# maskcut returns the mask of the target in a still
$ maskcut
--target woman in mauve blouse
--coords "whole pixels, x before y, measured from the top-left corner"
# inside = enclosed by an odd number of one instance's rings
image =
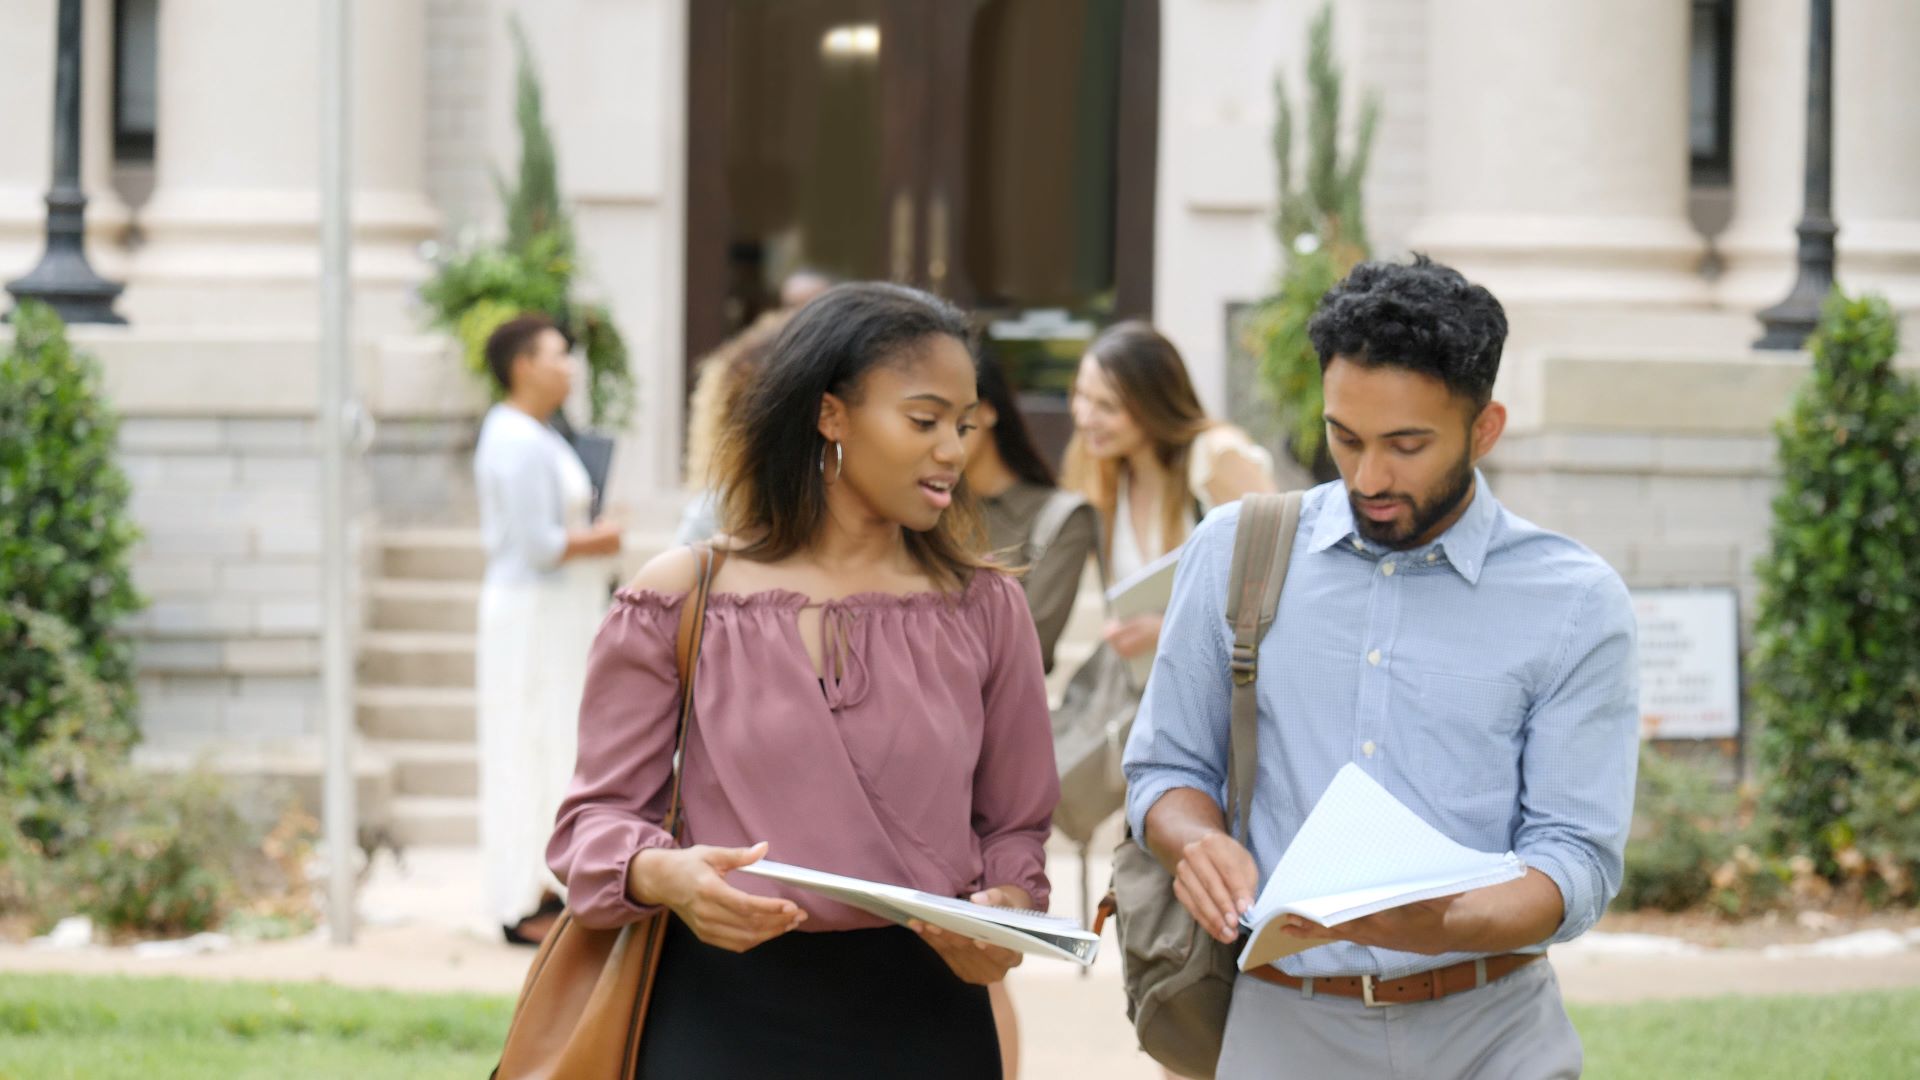
[[[697,555],[685,548],[656,558],[617,599],[594,644],[580,718],[578,766],[547,853],[577,918],[589,926],[615,927],[664,906],[674,913],[647,1020],[638,1075],[995,1077],[1002,1073],[986,986],[1002,978],[1019,954],[927,927],[902,928],[813,894],[729,871],[768,855],[786,862],[988,903],[1044,909],[1049,893],[1042,852],[1058,791],[1038,639],[1018,583],[975,557],[962,445],[976,402],[976,376],[964,316],[940,299],[898,285],[840,285],[802,309],[779,337],[765,371],[727,427],[715,465],[731,552],[713,585],[683,767],[684,847],[663,830],[679,699],[673,647],[682,603],[694,580]]]

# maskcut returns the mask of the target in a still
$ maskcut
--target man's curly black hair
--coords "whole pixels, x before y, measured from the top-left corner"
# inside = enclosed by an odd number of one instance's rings
[[[1323,297],[1307,329],[1324,371],[1336,355],[1361,365],[1400,367],[1434,376],[1479,409],[1489,403],[1508,329],[1505,311],[1488,289],[1471,283],[1457,271],[1417,253],[1411,265],[1374,261],[1361,263]]]

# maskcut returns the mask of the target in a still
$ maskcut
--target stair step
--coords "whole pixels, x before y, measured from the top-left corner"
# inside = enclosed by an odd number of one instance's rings
[[[416,631],[471,634],[477,629],[477,607],[481,585],[474,581],[422,579],[382,579],[372,583],[368,590],[372,627],[379,631]]]
[[[484,575],[486,555],[478,529],[405,529],[386,531],[381,538],[381,571],[387,578],[467,581],[478,582]]]
[[[390,805],[393,832],[396,840],[403,845],[429,846],[450,845],[473,845],[478,842],[477,801],[471,797],[406,795],[393,798]]]
[[[478,794],[478,772],[477,751],[474,743],[425,740],[382,740],[375,744],[393,765],[396,794],[403,796],[443,796],[473,798]]]
[[[359,727],[369,738],[384,740],[433,740],[472,743],[477,734],[477,700],[472,687],[368,686],[360,687],[357,698]]]
[[[361,636],[359,677],[367,684],[415,687],[452,687],[470,689],[474,686],[476,642],[472,634],[405,631],[372,631]]]

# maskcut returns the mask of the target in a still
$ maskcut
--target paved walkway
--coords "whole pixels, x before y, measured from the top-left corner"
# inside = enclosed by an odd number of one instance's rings
[[[413,991],[458,991],[511,994],[518,990],[532,951],[502,944],[497,931],[476,914],[472,883],[478,879],[477,855],[472,849],[416,849],[399,868],[384,855],[362,896],[363,923],[354,946],[336,949],[323,936],[242,946],[196,955],[145,958],[127,949],[49,950],[0,945],[0,972],[47,971],[318,982]],[[1695,950],[1667,939],[1641,939],[1631,935],[1599,935],[1555,951],[1555,963],[1570,1001],[1605,1002],[1743,994],[1818,993],[1920,985],[1920,930],[1859,940],[1855,956],[1823,957],[1800,950]],[[1089,1076],[1154,1078],[1160,1074],[1136,1051],[1124,1013],[1117,954],[1109,935],[1104,954],[1084,977],[1068,965],[1031,960],[1010,977],[1010,987],[1023,1023],[1025,1077]],[[1063,853],[1053,859],[1058,911],[1078,911],[1076,859]],[[1097,864],[1092,880],[1104,884],[1107,868]]]

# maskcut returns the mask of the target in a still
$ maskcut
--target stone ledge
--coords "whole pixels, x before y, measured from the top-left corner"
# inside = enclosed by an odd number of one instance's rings
[[[240,428],[222,430],[218,418],[234,421],[255,418],[310,419],[318,409],[318,341],[308,332],[84,326],[71,328],[73,345],[100,361],[108,399],[124,418],[180,418],[198,421],[202,426],[155,437],[141,448],[161,450],[213,450],[246,442],[259,432]],[[352,350],[353,382],[361,401],[375,417],[473,418],[485,410],[484,387],[468,373],[450,338],[435,334],[397,334],[356,342]],[[289,434],[276,450],[310,445],[310,433]],[[11,343],[11,329],[0,325],[0,349]]]

